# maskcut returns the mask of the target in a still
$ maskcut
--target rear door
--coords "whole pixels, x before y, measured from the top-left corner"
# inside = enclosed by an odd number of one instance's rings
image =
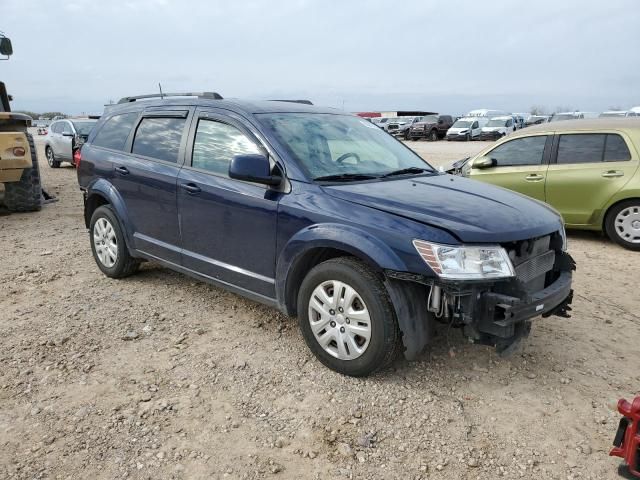
[[[258,133],[250,124],[240,117],[225,111],[206,109],[197,112],[189,137],[187,161],[178,178],[178,205],[183,251],[183,265],[201,274],[269,298],[275,298],[275,262],[277,215],[278,202],[282,193],[261,185],[229,178],[228,173],[230,162],[235,155],[261,153],[265,155],[267,151]]]
[[[181,256],[180,251],[180,235],[176,202],[176,183],[178,173],[183,163],[186,140],[187,120],[194,109],[175,107],[175,110],[145,110],[138,118],[126,148],[128,155],[115,157],[113,163],[113,184],[124,200],[132,229],[135,248],[151,256],[180,265]]]
[[[546,201],[561,212],[567,224],[574,225],[591,225],[609,199],[627,183],[638,168],[638,157],[629,139],[622,133],[611,132],[609,133],[570,133],[556,135],[551,163],[548,170],[546,188]]]
[[[469,177],[506,188],[529,196],[539,200],[545,201],[545,183],[547,167],[547,159],[551,151],[552,137],[547,135],[538,135],[515,138],[500,144],[484,155],[495,160],[496,166],[489,168],[480,169],[472,167],[469,172]]]

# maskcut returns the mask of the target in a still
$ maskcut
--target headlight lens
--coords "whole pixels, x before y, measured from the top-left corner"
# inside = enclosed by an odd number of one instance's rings
[[[415,239],[413,244],[420,256],[432,269],[441,278],[456,280],[491,279],[515,277],[515,271],[506,251],[501,246],[455,246],[438,244]]]

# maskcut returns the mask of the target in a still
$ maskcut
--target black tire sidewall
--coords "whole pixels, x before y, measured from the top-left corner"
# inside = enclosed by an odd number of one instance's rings
[[[298,318],[301,330],[306,343],[314,355],[327,367],[342,374],[353,376],[365,376],[384,366],[391,350],[395,348],[397,337],[397,327],[394,311],[383,283],[372,275],[363,275],[362,270],[363,264],[342,259],[336,259],[322,263],[312,269],[303,280],[298,297]],[[311,329],[308,317],[308,305],[313,291],[318,285],[327,280],[337,280],[346,283],[356,290],[363,300],[369,310],[371,321],[371,339],[366,351],[359,357],[353,360],[340,360],[327,353],[318,343]]]
[[[55,156],[53,151],[51,147],[49,146],[48,145],[45,149],[45,155],[48,165],[52,168],[57,168],[60,166],[60,162],[55,160]],[[49,157],[49,152],[51,156],[51,160]]]
[[[617,216],[620,212],[626,208],[634,206],[640,207],[640,200],[627,200],[615,205],[607,214],[605,222],[605,231],[607,235],[612,241],[629,250],[640,251],[640,244],[635,244],[627,241],[619,236],[614,223]]]
[[[119,278],[125,275],[127,265],[130,261],[130,256],[126,244],[122,228],[118,219],[111,207],[104,205],[95,210],[91,218],[89,230],[89,236],[92,254],[96,263],[102,272],[107,276],[113,278]],[[101,218],[106,218],[112,226],[115,232],[116,236],[118,252],[117,258],[115,263],[112,267],[108,267],[102,264],[97,255],[93,239],[95,222]]]

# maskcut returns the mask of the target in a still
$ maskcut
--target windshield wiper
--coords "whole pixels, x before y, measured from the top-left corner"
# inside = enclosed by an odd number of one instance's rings
[[[417,167],[409,167],[402,169],[396,170],[382,175],[382,178],[393,176],[408,174],[418,174],[427,172],[434,173],[434,170]]]
[[[379,176],[370,174],[350,173],[344,173],[342,174],[337,174],[322,176],[314,178],[315,181],[339,181],[362,180],[367,180],[372,179],[379,178]]]

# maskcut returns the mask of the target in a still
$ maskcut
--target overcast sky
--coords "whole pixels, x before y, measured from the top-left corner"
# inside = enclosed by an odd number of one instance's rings
[[[101,113],[103,104],[127,95],[155,93],[159,81],[165,91],[217,91],[226,97],[265,98],[309,98],[315,103],[353,110],[423,109],[456,114],[475,108],[497,108],[516,112],[529,110],[532,105],[542,105],[551,111],[560,106],[596,112],[612,106],[627,108],[640,104],[640,0],[578,1],[428,1],[400,2],[372,0],[353,1],[309,0],[222,1],[210,0],[0,0],[0,29],[13,40],[14,54],[10,61],[0,63],[0,76],[15,98],[13,109]]]

